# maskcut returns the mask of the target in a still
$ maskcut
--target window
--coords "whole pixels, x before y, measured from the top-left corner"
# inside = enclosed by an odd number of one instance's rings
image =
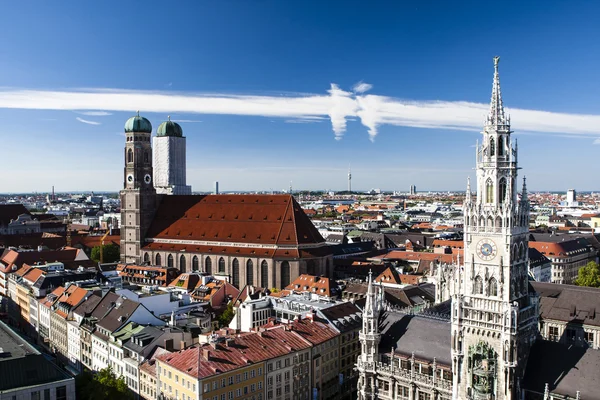
[[[500,203],[504,203],[506,201],[507,189],[506,179],[505,178],[501,178],[499,184],[499,199],[498,199]]]
[[[496,296],[498,295],[498,291],[496,279],[495,278],[491,278],[489,282],[489,295],[492,296]]]
[[[167,260],[167,267],[172,268],[173,266],[173,258],[172,254],[169,254]]]
[[[134,161],[133,158],[133,153],[132,149],[128,149],[127,154],[127,161],[128,163],[132,163]]]
[[[494,187],[491,179],[488,179],[486,182],[486,203],[493,203],[494,201]]]
[[[156,254],[155,261],[155,265],[157,266],[161,266],[161,256],[160,254]]]
[[[502,136],[501,135],[498,139],[498,154],[499,156],[503,156],[504,154],[504,141]]]
[[[40,400],[40,392],[38,391],[32,391],[31,394],[31,400]]]
[[[260,283],[263,288],[268,288],[269,282],[269,275],[268,264],[266,260],[261,261],[261,283]]]
[[[281,264],[281,289],[285,288],[286,287],[290,284],[290,266],[288,261],[283,261]]]
[[[185,255],[181,255],[179,259],[179,268],[182,273],[186,271],[186,260]]]
[[[192,271],[197,271],[199,268],[199,263],[197,255],[192,258]]]
[[[147,151],[144,151],[144,163],[148,163],[149,161],[149,155]]]
[[[431,400],[431,395],[428,393],[419,392],[418,400]]]
[[[207,256],[205,260],[205,272],[209,274],[212,274],[212,260]]]
[[[495,142],[493,138],[490,138],[490,156],[494,156],[495,154]],[[419,400],[421,400],[420,398]]]
[[[234,258],[234,259],[232,263],[232,283],[236,288],[240,288],[239,275],[239,262],[237,258]]]
[[[50,400],[50,389],[45,389],[44,392],[44,400]]]
[[[220,257],[218,263],[218,272],[221,273],[225,273],[225,261],[223,257]]]
[[[584,332],[585,341],[591,346],[593,346],[594,340],[594,333],[592,332]]]
[[[253,270],[253,261],[249,259],[246,264],[246,284],[248,285],[252,285],[254,284],[253,275],[254,271]]]
[[[150,258],[149,253],[145,253],[144,256],[144,263],[148,263],[150,262]]]
[[[483,294],[483,282],[481,277],[479,276],[478,275],[475,279],[473,291],[474,291],[474,294]]]

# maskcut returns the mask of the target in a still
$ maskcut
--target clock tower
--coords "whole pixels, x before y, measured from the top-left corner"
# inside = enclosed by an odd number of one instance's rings
[[[121,207],[121,262],[137,264],[141,263],[140,252],[146,232],[152,220],[155,211],[156,199],[156,192],[153,184],[152,151],[150,138],[152,130],[151,123],[145,118],[138,114],[130,119],[125,123],[125,134],[126,140],[124,156],[124,184],[123,189],[120,193]]]
[[[456,267],[452,295],[452,327],[453,399],[494,400],[512,400],[521,399],[521,383],[530,348],[537,334],[538,301],[528,286],[528,240],[529,206],[524,178],[520,197],[517,192],[517,144],[511,138],[510,118],[505,112],[501,95],[498,69],[499,57],[495,57],[493,86],[490,110],[484,125],[482,142],[476,146],[476,196],[472,195],[469,181],[464,204],[464,265]]]

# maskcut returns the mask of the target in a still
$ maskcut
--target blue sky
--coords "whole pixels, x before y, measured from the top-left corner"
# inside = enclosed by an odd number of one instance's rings
[[[474,177],[474,151],[491,93],[494,55],[501,55],[500,72],[504,102],[512,116],[512,127],[519,142],[520,162],[531,190],[600,190],[594,171],[600,140],[600,80],[596,74],[600,60],[599,2],[480,2],[410,1],[396,2],[224,0],[217,2],[139,2],[109,1],[13,2],[4,4],[0,46],[0,134],[5,172],[0,178],[0,192],[47,191],[54,184],[58,191],[93,190],[118,190],[122,187],[123,123],[138,110],[156,126],[168,116],[181,122],[188,144],[188,182],[197,191],[210,190],[216,179],[223,190],[277,190],[287,188],[292,180],[294,189],[345,189],[348,164],[352,165],[353,189],[407,190],[412,183],[420,190],[464,190],[467,175]]]

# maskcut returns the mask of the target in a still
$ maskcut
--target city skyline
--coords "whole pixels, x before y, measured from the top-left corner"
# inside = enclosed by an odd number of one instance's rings
[[[259,8],[236,2],[205,7],[190,3],[185,6],[136,8],[125,5],[112,8],[109,4],[92,8],[66,2],[55,7],[42,4],[30,14],[20,11],[20,5],[9,6],[15,16],[0,31],[16,38],[3,46],[4,59],[0,64],[0,116],[6,149],[5,162],[12,172],[0,180],[0,193],[44,191],[54,184],[59,192],[116,191],[122,187],[123,123],[138,110],[156,127],[169,116],[181,124],[188,141],[188,182],[195,191],[211,192],[214,181],[219,181],[223,191],[265,191],[286,189],[291,181],[297,190],[346,190],[348,164],[352,164],[352,188],[406,191],[414,183],[420,192],[465,190],[467,177],[473,178],[474,142],[479,139],[491,95],[492,56],[501,55],[500,77],[505,101],[519,145],[520,163],[531,191],[593,191],[599,188],[583,174],[600,143],[598,105],[600,84],[593,73],[598,45],[592,39],[598,27],[586,23],[598,6],[588,4],[586,11],[552,2],[543,12],[510,4],[487,19],[506,22],[502,33],[493,24],[478,24],[468,18],[494,9],[483,5],[449,7],[445,5],[376,7],[361,11],[356,3],[336,12],[319,8],[315,2],[294,8],[266,1]],[[114,30],[132,21],[131,14],[148,25],[147,30]],[[178,22],[178,28],[168,32],[152,22],[160,17]],[[23,14],[32,20],[30,29],[23,31]],[[71,24],[60,24],[65,18],[76,21]]]

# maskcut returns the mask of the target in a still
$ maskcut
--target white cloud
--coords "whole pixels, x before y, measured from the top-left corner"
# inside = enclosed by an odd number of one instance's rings
[[[76,117],[76,120],[83,123],[91,125],[101,125],[101,123],[93,121],[83,119],[79,117]]]
[[[88,116],[108,116],[113,115],[112,113],[104,111],[81,111],[76,113]]]
[[[593,144],[596,145],[600,145],[600,138],[598,138],[594,140]]]
[[[202,122],[201,120],[197,120],[183,119],[173,119],[172,121],[180,123],[198,123]]]
[[[360,81],[353,86],[353,91],[360,94],[364,93],[372,89],[373,85]]]
[[[336,140],[340,140],[345,132],[348,121],[358,118],[367,129],[370,139],[374,140],[381,125],[475,131],[480,131],[489,105],[462,101],[413,101],[371,94],[363,95],[342,90],[334,83],[326,94],[291,94],[283,96],[206,94],[188,94],[167,92],[129,91],[112,89],[60,91],[5,89],[0,91],[0,108],[52,110],[72,110],[82,113],[104,113],[108,110],[115,112],[128,112],[132,114],[138,109],[143,113],[219,114],[225,115],[258,116],[283,119],[287,122],[330,119]],[[576,114],[520,109],[508,109],[517,132],[537,132],[556,135],[598,137],[597,128],[600,124],[600,115]],[[81,122],[96,125],[101,123],[76,118]],[[181,120],[178,122],[190,122],[196,120]]]

